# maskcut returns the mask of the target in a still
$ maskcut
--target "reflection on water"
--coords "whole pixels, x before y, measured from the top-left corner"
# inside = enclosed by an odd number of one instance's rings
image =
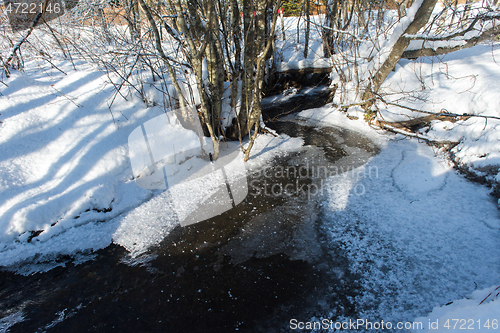
[[[174,229],[159,246],[150,250],[146,266],[132,266],[124,264],[125,250],[114,245],[100,251],[95,261],[65,268],[57,268],[47,273],[26,277],[14,276],[10,273],[1,273],[4,291],[1,312],[21,308],[29,319],[12,327],[11,332],[44,330],[48,332],[77,332],[118,330],[122,332],[154,331],[177,332],[218,332],[238,330],[246,332],[259,332],[288,331],[290,318],[306,321],[316,315],[323,314],[334,318],[341,315],[352,315],[355,310],[350,301],[358,292],[354,277],[349,275],[347,262],[340,251],[329,248],[319,232],[319,205],[326,176],[348,171],[364,164],[369,157],[377,153],[377,148],[368,140],[353,132],[331,127],[318,129],[293,122],[277,122],[272,125],[278,132],[303,137],[306,145],[299,151],[275,158],[271,164],[248,175],[249,193],[243,202],[225,213],[194,225]],[[58,318],[62,320],[56,324],[50,324]]]

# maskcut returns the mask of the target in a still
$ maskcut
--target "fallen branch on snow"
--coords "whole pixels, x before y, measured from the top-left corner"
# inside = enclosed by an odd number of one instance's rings
[[[462,114],[458,114],[449,112],[445,109],[442,109],[439,113],[417,109],[402,105],[395,103],[385,101],[380,95],[378,95],[378,99],[387,105],[390,105],[406,109],[414,112],[428,114],[443,117],[457,118],[461,120],[466,120],[472,117],[477,117],[485,119],[495,119],[500,120],[500,117],[495,116],[491,116],[471,114],[466,113]]]
[[[377,126],[395,133],[423,140],[439,148],[446,147],[448,150],[452,148],[458,144],[459,142],[450,141],[444,140],[446,141],[440,141],[431,139],[425,136],[420,134],[402,130],[392,126],[387,123],[389,122],[380,121],[376,121]]]

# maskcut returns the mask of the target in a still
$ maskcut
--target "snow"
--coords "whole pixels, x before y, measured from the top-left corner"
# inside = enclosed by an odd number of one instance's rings
[[[1,180],[0,187],[0,265],[8,266],[20,261],[42,262],[60,254],[73,254],[77,252],[102,248],[111,243],[111,236],[116,226],[109,221],[150,198],[151,192],[137,187],[131,180],[132,176],[128,154],[127,137],[134,125],[162,113],[158,108],[147,109],[134,98],[129,102],[117,100],[113,110],[117,119],[114,124],[106,101],[112,96],[111,88],[105,84],[105,76],[88,68],[73,72],[69,64],[59,65],[68,72],[68,76],[43,67],[44,71],[29,69],[24,73],[14,72],[8,83],[9,87],[2,89],[0,144],[2,153],[0,163]]]
[[[359,274],[364,293],[353,298],[358,318],[391,321],[421,321],[425,325],[438,319],[442,325],[445,318],[464,318],[484,322],[497,318],[500,308],[493,298],[479,306],[479,302],[492,290],[497,287],[500,280],[500,251],[497,245],[500,237],[497,204],[484,187],[468,182],[452,168],[453,163],[439,151],[415,140],[404,139],[400,134],[389,139],[386,134],[377,133],[363,122],[364,111],[352,106],[347,113],[354,121],[328,107],[318,109],[304,111],[299,115],[317,126],[332,124],[354,130],[368,136],[382,148],[382,152],[363,167],[378,169],[378,177],[358,177],[356,173],[346,173],[330,179],[330,189],[322,208],[330,247],[346,254],[352,274]],[[387,100],[417,109],[438,112],[445,110],[453,113],[498,116],[499,96],[495,88],[500,76],[498,42],[456,52],[443,57],[413,61],[401,60],[381,89]],[[500,140],[497,119],[470,118],[454,122],[433,121],[430,128],[418,133],[433,140],[460,142],[451,152],[455,163],[471,166],[476,173],[500,180]],[[405,30],[420,3],[414,3],[406,19],[390,30],[390,36],[380,47],[381,51],[373,58],[379,63],[383,62],[392,44]],[[280,69],[299,69],[303,66],[321,67],[321,62],[300,58],[303,50],[283,46],[285,57]],[[378,103],[380,120],[397,121],[427,115]],[[447,41],[427,41],[424,46],[433,48],[464,45],[463,37]],[[334,103],[355,102],[358,96],[338,93]],[[361,46],[360,55],[365,51],[371,56],[372,49]],[[371,68],[360,67],[360,74],[369,74]],[[321,318],[331,318],[332,313],[325,312]],[[476,36],[478,31],[471,31],[467,37]],[[409,48],[420,43],[414,40]]]
[[[321,58],[319,59],[315,59],[313,60],[307,59],[292,61],[284,62],[277,64],[277,71],[280,72],[291,70],[298,70],[306,68],[331,68],[332,66],[328,59]]]
[[[469,297],[445,304],[447,305],[434,308],[432,312],[426,317],[419,317],[414,320],[424,323],[422,330],[413,330],[416,332],[459,332],[465,329],[472,329],[482,331],[495,331],[499,329],[500,300],[498,296],[500,292],[500,286],[494,286],[481,290],[476,290]]]
[[[188,187],[189,193],[183,186],[170,191],[166,191],[161,193],[111,222],[118,225],[112,236],[113,242],[122,246],[128,250],[132,258],[137,259],[153,246],[159,244],[175,227],[180,225],[176,212],[187,216],[193,209],[189,203],[199,200],[191,196],[207,197],[207,192],[213,191],[212,187],[205,188],[196,184],[190,188],[198,190],[199,194],[193,193]],[[292,151],[302,146],[302,140],[297,138],[291,138],[287,136],[275,137],[263,135],[258,137],[252,150],[252,157],[245,165],[247,170],[255,169],[264,166],[266,162],[281,152]]]
[[[390,38],[383,40],[380,46],[380,51],[372,56],[374,61],[370,62],[370,65],[364,75],[370,75],[370,72],[373,72],[379,68],[386,60],[390,54],[394,45],[397,41],[401,35],[403,35],[407,28],[413,21],[415,15],[422,4],[424,0],[418,0],[413,2],[411,6],[407,11],[407,15],[400,20],[391,31]],[[361,52],[360,53],[361,56],[367,58],[371,55]]]
[[[424,34],[404,35],[409,38],[415,38],[406,49],[408,50],[417,50],[423,48],[429,48],[435,51],[439,48],[449,48],[458,47],[466,45],[467,41],[468,40],[479,37],[483,32],[492,29],[498,25],[499,20],[492,20],[487,22],[483,22],[480,24],[476,24],[472,30],[467,32],[462,36],[453,37],[454,33],[446,34],[436,34],[432,33]],[[482,7],[477,3],[475,3],[472,8],[473,13],[471,17],[478,14],[482,10],[487,9]],[[489,15],[484,13],[481,15]]]
[[[278,19],[277,26],[277,32],[276,49],[275,54],[277,71],[297,70],[305,68],[331,68],[331,62],[327,59],[323,58],[323,48],[321,40],[320,28],[318,26],[324,21],[324,15],[315,15],[310,17],[313,24],[310,25],[310,36],[308,48],[308,56],[306,60],[304,56],[305,27],[306,23],[304,19],[300,20],[298,25],[299,33],[297,34],[297,17],[284,17],[283,19],[285,30],[285,40],[283,40],[281,25],[281,19]]]
[[[450,113],[499,117],[500,97],[496,90],[491,88],[496,86],[500,77],[500,66],[496,61],[500,56],[499,43],[489,45],[482,45],[458,51],[439,58],[426,58],[416,62],[402,60],[382,87],[383,93],[390,96],[387,100],[419,110],[437,113],[446,111]],[[433,120],[429,128],[425,128],[421,133],[432,140],[458,142],[451,152],[456,165],[469,168],[478,175],[483,174],[493,182],[498,177],[500,162],[500,120],[471,117],[467,119],[452,121]],[[393,106],[380,103],[380,113],[378,119],[388,121],[399,121],[428,115]]]
[[[156,196],[137,207],[128,213],[112,222],[116,223],[118,226],[112,235],[113,242],[122,246],[129,251],[132,258],[137,257],[145,252],[152,246],[159,243],[175,227],[179,225],[174,212],[169,195],[167,191]]]
[[[0,333],[6,333],[10,327],[24,320],[24,317],[21,311],[14,313],[5,317],[0,319]]]

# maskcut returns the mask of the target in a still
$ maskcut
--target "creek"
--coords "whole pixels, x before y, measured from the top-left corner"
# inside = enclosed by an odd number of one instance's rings
[[[10,328],[10,332],[86,332],[90,331],[149,332],[222,332],[238,330],[245,332],[288,332],[291,318],[307,321],[318,313],[330,311],[333,317],[355,315],[352,300],[361,290],[348,269],[349,263],[339,250],[331,248],[321,234],[321,210],[319,206],[329,171],[342,172],[361,166],[372,156],[378,153],[377,147],[362,135],[342,128],[313,125],[293,116],[278,120],[284,114],[325,103],[318,96],[328,97],[327,88],[316,88],[314,93],[306,98],[298,91],[279,104],[284,95],[264,100],[264,112],[268,126],[277,132],[304,139],[304,146],[299,150],[277,156],[264,168],[253,170],[248,174],[249,193],[244,201],[231,210],[203,222],[185,227],[177,227],[157,246],[148,253],[148,261],[141,265],[127,263],[127,250],[114,244],[96,252],[95,259],[76,265],[68,261],[65,267],[57,267],[47,272],[23,277],[8,271],[0,271],[1,311],[7,313],[21,308],[26,319]]]

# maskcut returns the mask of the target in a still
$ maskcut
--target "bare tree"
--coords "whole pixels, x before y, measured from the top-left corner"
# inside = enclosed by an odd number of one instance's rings
[[[218,148],[221,135],[225,135],[231,139],[240,139],[250,134],[249,148],[244,150],[247,159],[259,128],[261,113],[260,101],[266,63],[270,56],[273,43],[279,3],[273,0],[247,0],[243,1],[241,10],[237,1],[190,1],[168,0],[168,5],[161,9],[168,14],[154,13],[151,7],[143,0],[138,0],[148,20],[155,37],[156,50],[164,61],[170,77],[174,83],[180,101],[189,99],[181,85],[180,80],[173,67],[186,71],[176,64],[163,52],[162,43],[157,26],[165,26],[167,31],[175,41],[196,80],[196,88],[200,97],[200,111],[203,123],[214,143],[214,158],[218,157],[219,152]],[[231,104],[233,119],[229,129],[223,128],[221,116],[223,105],[224,81],[231,81]],[[241,24],[240,12],[243,12],[243,24]],[[167,21],[171,17],[174,25]],[[271,13],[271,21],[267,20]],[[242,85],[237,84],[241,79]]]
[[[422,56],[440,55],[476,45],[481,42],[499,35],[498,12],[495,6],[485,3],[481,6],[468,4],[457,6],[456,2],[449,2],[443,10],[438,13],[434,12],[437,0],[424,0],[413,3],[409,11],[405,10],[407,2],[397,2],[398,15],[392,21],[380,18],[386,16],[387,9],[383,7],[376,8],[372,2],[359,1],[354,15],[358,20],[352,20],[352,15],[346,16],[345,5],[338,5],[339,9],[335,12],[336,2],[328,2],[325,25],[323,26],[324,36],[324,53],[331,55],[334,69],[337,74],[337,81],[340,86],[341,102],[346,105],[359,105],[360,101],[366,110],[371,112],[373,103],[380,97],[380,88],[401,58],[416,58]],[[346,17],[344,26],[338,24],[341,17]],[[376,13],[372,16],[372,7]],[[338,18],[333,20],[334,14]]]

